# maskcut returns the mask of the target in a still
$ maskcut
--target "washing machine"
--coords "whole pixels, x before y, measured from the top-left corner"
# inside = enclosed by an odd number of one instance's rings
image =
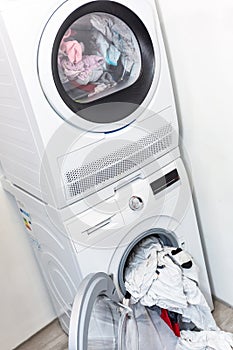
[[[91,319],[92,308],[99,296],[105,295],[109,299],[122,300],[126,293],[124,282],[124,273],[128,258],[137,243],[146,237],[154,235],[165,245],[179,247],[188,251],[193,257],[199,268],[199,274],[200,288],[212,309],[212,302],[210,288],[192,199],[192,195],[187,176],[182,160],[180,158],[155,171],[152,163],[143,168],[141,175],[133,178],[129,176],[125,179],[116,183],[114,195],[103,201],[95,200],[95,196],[101,197],[101,193],[96,193],[63,209],[57,209],[31,196],[13,185],[7,180],[3,181],[5,189],[15,196],[28,235],[39,263],[63,329],[68,332],[71,312],[74,319],[71,323],[71,339],[76,339],[79,343],[78,349],[87,349],[81,345],[88,333],[88,323]]]
[[[178,146],[178,125],[171,80],[164,45],[154,0],[137,1],[131,0],[126,1],[48,0],[39,2],[26,0],[13,1],[7,0],[0,4],[0,120],[1,124],[0,139],[0,156],[5,175],[12,183],[48,204],[60,209],[86,197],[131,174],[155,160],[169,153],[171,160],[176,158],[176,150]]]

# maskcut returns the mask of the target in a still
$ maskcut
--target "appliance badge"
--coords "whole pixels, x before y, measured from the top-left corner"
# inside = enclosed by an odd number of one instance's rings
[[[22,215],[25,227],[29,230],[32,231],[32,229],[31,224],[32,226],[30,214],[24,210],[25,209],[20,208],[21,215]]]

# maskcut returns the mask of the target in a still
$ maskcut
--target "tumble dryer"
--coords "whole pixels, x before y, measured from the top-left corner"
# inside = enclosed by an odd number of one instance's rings
[[[101,193],[91,195],[85,200],[80,201],[60,210],[42,202],[26,193],[5,180],[4,187],[15,196],[25,227],[48,287],[56,311],[64,330],[68,332],[71,311],[74,315],[71,323],[71,342],[76,341],[80,342],[78,349],[87,349],[80,345],[87,337],[88,323],[91,318],[92,308],[98,295],[122,299],[126,292],[124,284],[124,272],[130,253],[141,240],[149,236],[156,236],[164,245],[180,247],[190,252],[200,269],[199,273],[200,287],[211,308],[212,304],[209,284],[193,205],[192,196],[186,172],[181,159],[179,158],[159,170],[154,171],[154,164],[149,164],[142,169],[141,176],[133,179],[129,176],[123,181],[117,181],[114,195],[96,204],[95,195],[101,197]]]
[[[0,112],[1,130],[0,147],[1,161],[6,177],[14,184],[42,200],[58,208],[62,208],[81,199],[134,172],[169,152],[171,160],[177,158],[172,152],[178,147],[178,128],[176,111],[167,60],[154,0],[138,1],[90,1],[84,0],[54,1],[50,0],[37,2],[28,0],[10,1],[6,0],[0,6]]]

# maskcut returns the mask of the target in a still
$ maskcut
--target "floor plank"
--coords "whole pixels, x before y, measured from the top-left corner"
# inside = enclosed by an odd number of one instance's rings
[[[38,333],[26,342],[14,350],[68,350],[68,338],[61,328],[58,321],[56,320]],[[218,325],[222,330],[227,331],[233,333],[233,308],[227,306],[223,303],[219,301],[214,301],[215,309],[213,315]]]
[[[56,320],[43,329],[34,336],[20,346],[15,349],[16,350],[67,350],[68,348],[68,338],[60,326],[58,320]]]
[[[217,324],[222,330],[233,333],[233,308],[228,306],[223,303],[219,301],[215,300],[214,304],[215,308],[213,315]]]

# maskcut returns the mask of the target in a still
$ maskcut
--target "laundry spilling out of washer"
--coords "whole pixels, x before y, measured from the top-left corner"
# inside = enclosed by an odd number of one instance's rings
[[[138,243],[128,257],[125,269],[125,284],[128,295],[121,305],[110,303],[109,298],[100,297],[95,302],[89,328],[88,347],[96,349],[115,349],[118,339],[115,339],[111,328],[113,315],[109,317],[108,312],[118,313],[118,331],[125,333],[121,345],[126,350],[140,349],[175,350],[187,350],[191,349],[200,350],[212,349],[221,350],[230,350],[233,345],[233,334],[221,331],[217,326],[212,316],[210,308],[199,288],[198,268],[190,254],[180,248],[168,246],[164,246],[160,239],[153,236],[149,236]],[[101,333],[101,342],[99,337]]]
[[[155,0],[88,1],[90,0],[5,1],[0,7],[0,122],[1,126],[0,159],[3,174],[1,182],[5,190],[13,196],[28,239],[48,290],[56,314],[62,328],[69,336],[69,350],[127,349],[127,343],[134,344],[133,350],[155,338],[157,342],[164,333],[175,345],[179,331],[174,311],[182,315],[182,323],[194,324],[199,330],[219,332],[209,311],[213,309],[212,295],[188,177],[180,152],[178,119],[169,68]],[[134,263],[139,246],[149,241],[147,260]],[[192,338],[194,345],[196,336],[192,329],[192,334],[181,332],[180,342],[188,346],[185,338]],[[187,294],[201,301],[197,307],[188,306]],[[158,313],[158,307],[173,330],[168,327]],[[129,292],[131,296],[130,306],[123,303]],[[148,324],[146,315],[154,313],[153,319]],[[29,13],[30,25],[25,23],[25,13]],[[198,262],[199,272],[198,280],[194,261]],[[142,330],[135,336],[137,328],[134,319]],[[136,317],[129,317],[133,311]],[[226,335],[218,333],[220,338]]]
[[[196,349],[204,350],[207,348],[221,350],[230,350],[233,345],[233,334],[221,331],[217,326],[214,320],[209,307],[205,299],[198,286],[199,282],[198,275],[198,268],[193,259],[189,254],[180,248],[165,246],[160,243],[159,239],[152,236],[144,239],[135,247],[128,260],[125,272],[125,282],[126,290],[131,294],[130,305],[132,308],[132,313],[137,315],[134,322],[150,322],[152,335],[148,340],[142,340],[141,346],[145,348],[145,341],[147,341],[146,349]],[[166,323],[167,327],[159,320],[158,315]],[[146,337],[146,330],[143,335]],[[157,337],[158,332],[161,336]]]
[[[126,335],[125,340],[126,344],[124,348],[129,349],[145,349],[151,350],[155,349],[162,350],[217,350],[232,350],[232,334],[220,330],[212,331],[191,331],[189,330],[180,332],[180,337],[176,336],[169,326],[164,322],[156,308],[148,308],[138,303],[136,304],[130,305],[130,310],[128,310],[128,326],[124,331]],[[105,349],[111,349],[111,346],[107,347]],[[94,349],[101,349],[97,347]]]

